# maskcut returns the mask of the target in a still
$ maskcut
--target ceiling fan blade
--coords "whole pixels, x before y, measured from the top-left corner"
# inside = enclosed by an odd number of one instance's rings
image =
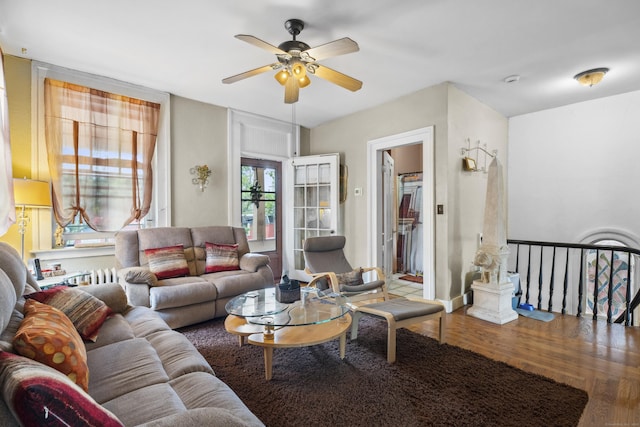
[[[359,46],[355,41],[347,37],[308,49],[301,53],[301,58],[308,56],[312,58],[312,60],[317,61],[327,58],[359,51]]]
[[[275,54],[285,54],[287,53],[277,47],[270,44],[254,36],[250,35],[239,34],[234,37],[236,38],[263,49]]]
[[[284,98],[285,96],[284,103],[291,104],[297,102],[299,97],[299,87],[296,79],[290,76],[285,83],[285,93]]]
[[[319,64],[315,64],[317,67],[314,72],[314,75],[351,91],[356,91],[361,89],[363,83],[360,81],[351,77]]]
[[[232,76],[226,78],[222,80],[223,83],[228,84],[236,82],[268,71],[279,69],[282,65],[279,63],[274,63],[269,65],[268,65],[248,71]]]

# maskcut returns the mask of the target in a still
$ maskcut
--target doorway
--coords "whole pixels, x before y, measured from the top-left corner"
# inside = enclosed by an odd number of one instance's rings
[[[241,224],[245,231],[251,252],[258,252],[270,257],[270,266],[274,275],[274,280],[279,281],[282,273],[282,201],[281,166],[280,162],[261,159],[241,158]]]
[[[398,256],[399,247],[408,268],[413,265],[414,273],[419,272],[422,282],[422,298],[435,299],[435,267],[434,170],[434,138],[433,127],[429,127],[374,140],[368,142],[367,157],[369,175],[368,184],[368,201],[371,214],[369,226],[370,265],[389,266],[390,256],[396,259],[391,261],[394,271],[406,270]],[[405,149],[410,151],[420,149],[420,166],[409,166],[408,169],[422,169],[420,170],[408,170],[398,169],[398,159],[393,157],[394,150],[397,157],[401,157]],[[395,191],[391,192],[385,189],[385,181],[390,182],[385,170],[389,166],[388,155],[393,158]],[[388,230],[390,221],[385,221],[385,207],[389,213],[389,197],[393,197],[395,207],[393,211],[397,218],[392,222],[394,229]],[[405,228],[403,238],[399,239],[401,207],[405,208],[407,216],[403,218]],[[389,254],[389,232],[393,233],[394,250]],[[398,170],[404,170],[399,178]],[[412,245],[407,244],[410,236]],[[416,153],[409,154],[415,158]],[[416,185],[419,179],[420,185]]]

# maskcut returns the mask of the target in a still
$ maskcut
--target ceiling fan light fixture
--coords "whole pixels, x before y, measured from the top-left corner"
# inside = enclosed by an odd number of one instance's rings
[[[304,65],[300,62],[296,62],[292,67],[291,69],[292,73],[293,76],[299,79],[306,77],[306,69]]]
[[[590,87],[595,85],[601,82],[604,76],[609,70],[608,68],[598,68],[584,71],[574,76],[574,79],[578,81],[581,85]]]
[[[300,88],[303,88],[308,86],[311,82],[311,81],[307,75],[305,74],[304,76],[298,79],[298,84]]]
[[[290,76],[289,72],[284,69],[276,73],[274,77],[283,87]]]
[[[222,83],[227,84],[233,83],[270,71],[277,71],[273,76],[285,89],[284,103],[291,104],[297,102],[299,97],[299,89],[311,84],[310,74],[353,92],[362,88],[362,82],[354,78],[318,64],[317,61],[332,57],[359,51],[359,45],[347,36],[312,48],[307,44],[296,39],[304,27],[304,21],[297,19],[290,19],[285,22],[285,27],[294,39],[286,41],[277,46],[271,44],[251,35],[243,34],[238,34],[234,37],[276,55],[276,62],[222,79]]]

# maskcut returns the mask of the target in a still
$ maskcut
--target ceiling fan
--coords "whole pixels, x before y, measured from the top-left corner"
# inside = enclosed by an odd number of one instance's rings
[[[322,65],[318,64],[317,61],[331,57],[359,51],[358,43],[347,37],[343,38],[312,48],[304,42],[295,39],[304,28],[304,21],[297,19],[290,19],[285,22],[285,27],[292,36],[294,40],[285,41],[277,47],[251,35],[237,34],[236,38],[275,54],[279,61],[223,79],[222,82],[226,84],[232,83],[272,70],[280,70],[274,76],[277,81],[285,87],[284,101],[289,104],[297,102],[299,97],[299,89],[308,86],[311,82],[309,75],[314,75],[351,91],[358,91],[362,86],[362,82],[358,80]]]

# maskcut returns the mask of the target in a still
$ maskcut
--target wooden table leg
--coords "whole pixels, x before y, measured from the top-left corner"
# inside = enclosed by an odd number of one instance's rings
[[[340,350],[340,358],[343,359],[345,358],[346,350],[346,330],[340,337],[339,352]]]
[[[271,380],[272,378],[272,367],[273,351],[273,347],[263,347],[264,349],[264,356],[265,376],[266,380]]]

